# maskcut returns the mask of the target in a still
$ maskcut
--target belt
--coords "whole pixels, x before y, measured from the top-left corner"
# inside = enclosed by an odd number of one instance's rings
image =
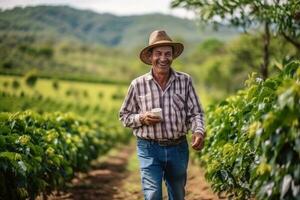
[[[147,141],[156,143],[161,146],[172,146],[177,145],[184,141],[186,141],[186,136],[184,136],[186,135],[182,136],[176,139],[152,139],[137,137],[140,139],[145,140]]]

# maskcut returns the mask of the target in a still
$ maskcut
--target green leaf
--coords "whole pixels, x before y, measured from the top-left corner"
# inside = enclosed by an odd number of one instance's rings
[[[1,135],[0,136],[0,149],[1,149],[5,146],[6,142],[5,137]]]
[[[1,152],[0,154],[0,158],[5,158],[12,161],[16,161],[21,159],[22,157],[19,153],[4,151],[6,152]]]
[[[292,177],[292,176],[288,174],[286,175],[285,175],[282,182],[281,191],[280,197],[282,200],[289,189],[291,185]]]

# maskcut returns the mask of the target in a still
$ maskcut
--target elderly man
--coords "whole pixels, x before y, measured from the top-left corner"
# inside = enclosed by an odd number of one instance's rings
[[[148,73],[139,77],[132,81],[120,111],[120,119],[125,126],[133,129],[133,133],[137,138],[137,152],[140,163],[142,184],[143,188],[144,196],[146,200],[158,200],[162,199],[162,179],[166,183],[168,194],[170,200],[183,200],[185,195],[185,186],[186,182],[189,153],[186,135],[190,128],[192,132],[192,147],[196,150],[200,150],[204,144],[204,136],[205,136],[203,111],[193,85],[191,77],[187,74],[175,71],[171,66],[173,59],[177,58],[182,52],[184,48],[183,44],[174,42],[170,38],[165,31],[157,30],[151,33],[149,40],[149,45],[142,50],[140,54],[140,59],[146,64],[152,66],[151,71]],[[152,112],[154,108],[159,111],[161,108],[161,113]]]

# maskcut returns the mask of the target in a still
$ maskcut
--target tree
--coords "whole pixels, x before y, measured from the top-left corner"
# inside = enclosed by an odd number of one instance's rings
[[[37,72],[36,70],[32,70],[28,72],[24,75],[24,77],[25,81],[28,86],[30,87],[34,87],[38,79]]]
[[[299,39],[300,35],[300,0],[214,0],[172,0],[171,7],[178,7],[180,6],[195,10],[201,20],[207,23],[213,23],[216,27],[222,23],[226,23],[238,27],[242,27],[245,31],[251,28],[260,28],[263,24],[264,34],[263,38],[264,44],[264,60],[261,66],[261,74],[264,79],[268,77],[269,54],[269,46],[272,32],[275,35],[282,35],[286,40],[292,44],[300,51],[300,43]]]

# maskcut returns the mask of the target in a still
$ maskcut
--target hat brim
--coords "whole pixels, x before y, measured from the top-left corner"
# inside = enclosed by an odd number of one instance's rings
[[[183,44],[179,43],[176,43],[168,41],[162,41],[148,46],[143,49],[142,50],[140,53],[140,57],[141,61],[148,65],[152,65],[152,63],[150,59],[150,55],[151,55],[150,49],[155,48],[153,47],[165,46],[169,46],[173,47],[173,59],[178,58],[176,57],[180,56],[184,49],[184,48]]]

